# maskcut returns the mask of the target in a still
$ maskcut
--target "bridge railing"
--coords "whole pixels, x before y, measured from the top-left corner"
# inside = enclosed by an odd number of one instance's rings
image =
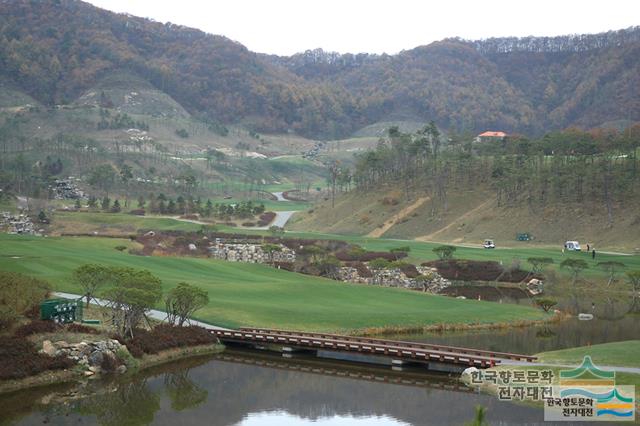
[[[325,333],[303,332],[263,328],[242,328],[239,330],[257,333],[277,334],[295,336],[317,337],[324,338],[337,338],[348,339],[355,342],[373,344],[392,344],[412,348],[449,352],[493,358],[530,362],[537,360],[537,357],[529,355],[484,350],[436,344],[416,342],[388,340],[384,339],[360,337],[354,336],[347,336]]]
[[[373,355],[386,356],[401,359],[410,359],[423,362],[438,362],[483,367],[490,367],[500,363],[500,359],[479,355],[404,346],[397,342],[389,341],[384,343],[374,342],[364,342],[353,340],[347,336],[334,335],[330,337],[326,335],[322,336],[317,335],[311,336],[289,332],[284,333],[244,330],[214,330],[215,335],[222,341],[231,341],[248,343],[289,345],[301,348],[324,349],[338,351],[367,353]]]

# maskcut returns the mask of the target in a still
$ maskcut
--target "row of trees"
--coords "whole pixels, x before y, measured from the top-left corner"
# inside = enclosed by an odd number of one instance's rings
[[[91,300],[99,295],[106,299],[112,314],[112,323],[120,336],[133,338],[134,330],[147,319],[148,312],[160,302],[163,296],[161,280],[148,271],[125,267],[111,267],[95,264],[84,264],[73,271],[73,281],[81,287],[88,307]],[[205,306],[209,303],[208,293],[198,287],[182,282],[167,292],[164,301],[168,322],[175,325],[181,326],[188,323],[195,311]]]
[[[595,130],[587,132],[573,129],[548,134],[539,139],[531,140],[518,135],[494,142],[474,142],[453,133],[445,140],[433,122],[413,134],[399,132],[397,127],[390,128],[387,137],[380,140],[377,148],[357,156],[353,178],[358,189],[366,191],[388,184],[400,185],[408,199],[415,192],[427,192],[446,211],[449,192],[453,189],[491,189],[495,192],[496,204],[509,206],[524,205],[534,212],[550,204],[593,202],[605,206],[609,225],[614,221],[614,204],[627,202],[637,195],[640,181],[640,170],[637,153],[640,143],[640,125],[635,125],[622,132]]]

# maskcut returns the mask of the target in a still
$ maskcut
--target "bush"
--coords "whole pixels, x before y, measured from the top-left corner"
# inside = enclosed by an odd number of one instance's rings
[[[23,325],[19,327],[15,330],[13,336],[19,338],[23,338],[34,334],[47,333],[58,331],[61,327],[61,326],[52,321],[47,321],[37,320]]]
[[[373,269],[384,269],[389,267],[390,266],[390,262],[386,259],[382,258],[378,258],[371,260],[369,263],[369,267]]]
[[[143,216],[146,214],[145,209],[134,209],[129,212],[129,214],[134,215]]]
[[[447,245],[443,245],[437,247],[432,250],[438,256],[440,260],[445,260],[452,259],[454,253],[457,249],[456,247]]]
[[[263,227],[268,225],[275,219],[276,215],[276,213],[272,212],[264,212],[266,213],[262,213],[259,217],[258,226]]]
[[[99,334],[99,330],[93,327],[91,327],[76,323],[72,323],[68,325],[66,325],[66,330],[73,333],[92,334]]]
[[[127,247],[123,245],[117,245],[119,246],[115,246],[114,248],[119,251],[123,251],[127,249]]]
[[[38,374],[45,371],[73,368],[74,362],[65,356],[50,357],[46,355],[38,353],[37,349],[33,343],[23,338],[0,337],[0,358],[2,361],[0,364],[0,380],[20,379]]]
[[[241,226],[246,227],[254,227],[257,225],[253,222],[245,222],[241,224],[243,225]]]
[[[49,284],[43,281],[18,273],[0,271],[0,329],[6,327],[15,321],[19,317],[37,308],[42,300],[45,299],[50,290]]]
[[[336,252],[336,257],[341,261],[356,261],[367,262],[371,261],[375,259],[384,259],[388,261],[394,261],[398,258],[405,257],[408,255],[405,253],[395,253],[397,254],[386,252],[368,252],[366,251],[360,252],[352,250],[348,252],[344,251]]]
[[[506,271],[498,262],[492,261],[452,260],[441,260],[425,262],[421,265],[426,266],[435,267],[440,275],[447,279],[465,281],[490,281],[511,282],[520,282],[529,276],[529,272],[517,269]]]
[[[116,339],[127,346],[132,356],[139,358],[145,354],[154,354],[164,350],[178,347],[193,346],[217,343],[217,338],[206,329],[197,326],[179,327],[166,324],[161,324],[150,330],[135,329],[134,338],[125,340],[118,337]]]

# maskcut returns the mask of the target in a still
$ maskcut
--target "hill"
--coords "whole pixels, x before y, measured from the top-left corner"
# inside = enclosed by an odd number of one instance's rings
[[[306,212],[298,214],[289,222],[288,228],[294,231],[308,231],[377,236],[385,238],[408,239],[480,246],[485,238],[492,238],[501,247],[512,247],[531,244],[554,245],[559,249],[565,241],[575,239],[585,244],[589,242],[599,249],[617,250],[628,253],[637,250],[640,239],[640,217],[630,212],[640,211],[640,205],[636,202],[617,206],[614,213],[618,219],[609,227],[603,217],[607,216],[604,206],[594,203],[549,206],[541,211],[532,212],[525,206],[498,206],[494,195],[488,190],[459,191],[451,195],[448,210],[444,212],[438,210],[438,205],[428,198],[415,209],[403,214],[403,210],[416,204],[421,198],[404,199],[397,191],[386,189],[374,193],[352,192],[340,196],[332,209],[330,201],[324,201]],[[535,239],[530,243],[516,242],[516,233],[529,232]],[[384,200],[397,198],[397,205],[390,205]]]
[[[640,31],[639,27],[597,35],[518,39],[506,38],[475,41],[448,39],[392,55],[342,55],[315,50],[288,57],[260,55],[225,37],[210,35],[198,30],[105,11],[77,0],[6,0],[0,2],[0,78],[47,107],[61,104],[94,105],[111,102],[132,113],[139,113],[133,98],[148,98],[145,114],[183,116],[187,114],[216,123],[242,125],[259,132],[296,134],[323,139],[348,136],[366,126],[385,121],[435,121],[440,127],[473,131],[497,129],[509,132],[536,133],[575,125],[590,128],[609,121],[640,119]],[[109,81],[114,74],[127,77]]]

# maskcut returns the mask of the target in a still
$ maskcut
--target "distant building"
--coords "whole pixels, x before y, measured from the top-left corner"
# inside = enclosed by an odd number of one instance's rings
[[[506,133],[499,131],[487,131],[485,132],[480,134],[475,138],[475,142],[483,142],[498,141],[502,141],[508,136]]]

